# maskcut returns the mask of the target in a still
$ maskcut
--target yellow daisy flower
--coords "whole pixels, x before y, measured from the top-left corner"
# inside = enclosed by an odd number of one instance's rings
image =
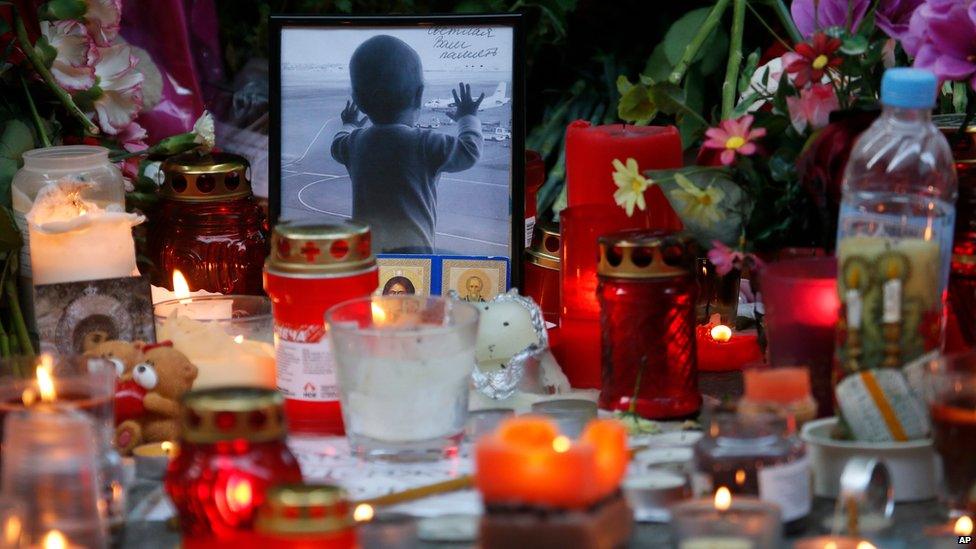
[[[635,206],[642,211],[646,208],[644,192],[648,187],[654,184],[653,180],[646,179],[641,173],[637,161],[632,158],[628,158],[625,164],[616,158],[612,162],[614,169],[613,179],[618,188],[614,195],[615,203],[624,208],[628,216],[632,216]]]
[[[701,226],[708,227],[725,218],[725,212],[717,207],[725,197],[725,191],[711,184],[703,191],[683,174],[678,173],[674,176],[679,188],[671,190],[669,194],[679,209],[679,214],[683,220],[688,221]]]

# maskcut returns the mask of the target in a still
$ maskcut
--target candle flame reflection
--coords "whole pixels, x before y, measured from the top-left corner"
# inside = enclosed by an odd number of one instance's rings
[[[714,499],[714,505],[717,511],[725,511],[729,509],[731,505],[731,493],[727,487],[721,486],[716,492]]]
[[[228,479],[226,490],[227,507],[233,512],[239,512],[247,510],[251,507],[253,499],[253,491],[249,478],[236,476]]]
[[[53,364],[53,360],[51,356],[47,354],[42,354],[40,359],[41,363],[36,367],[36,374],[38,389],[42,402],[53,402],[56,398],[56,392],[52,376]]]
[[[553,450],[558,453],[565,453],[570,449],[571,445],[571,441],[567,436],[561,435],[553,439],[552,444]]]
[[[385,322],[387,318],[387,315],[384,309],[377,303],[373,302],[371,305],[372,319],[374,324],[381,324]]]
[[[244,341],[244,336],[241,334],[237,335],[233,339],[236,344],[242,344]]]
[[[65,549],[67,546],[67,541],[64,535],[59,530],[52,530],[45,535],[43,539],[42,545],[44,549]]]
[[[13,547],[17,547],[21,536],[22,526],[20,518],[16,516],[10,516],[5,523],[3,530],[3,539],[6,544],[5,546]]]
[[[358,505],[354,510],[353,517],[356,522],[365,522],[371,520],[374,516],[374,510],[372,506],[368,504],[364,503]]]
[[[743,469],[738,469],[735,474],[735,480],[736,484],[741,486],[745,483],[746,479],[746,473]]]
[[[710,334],[713,340],[720,342],[726,342],[730,340],[732,336],[732,329],[725,325],[719,324],[711,328]]]
[[[968,516],[965,515],[958,518],[955,523],[953,529],[953,533],[958,536],[969,536],[973,534],[974,528],[974,521]]]
[[[838,549],[838,546],[836,542],[832,541],[827,541],[829,542],[826,542],[823,548],[824,549]]]
[[[190,295],[190,290],[186,279],[180,270],[174,269],[172,277],[172,283],[174,296],[178,299],[188,298]]]

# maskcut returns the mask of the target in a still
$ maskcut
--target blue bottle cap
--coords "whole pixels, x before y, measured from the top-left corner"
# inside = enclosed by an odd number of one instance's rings
[[[932,109],[935,105],[937,96],[938,82],[936,77],[932,72],[922,69],[898,67],[886,70],[883,76],[881,87],[881,100],[884,105],[901,108],[918,109]]]

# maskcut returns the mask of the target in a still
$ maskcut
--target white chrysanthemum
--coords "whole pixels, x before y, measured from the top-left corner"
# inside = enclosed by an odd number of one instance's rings
[[[95,72],[92,66],[97,55],[94,45],[84,26],[79,21],[64,20],[54,22],[40,21],[40,31],[47,43],[56,50],[56,55],[50,68],[51,72],[59,86],[71,92],[86,90],[92,87],[95,82]]]
[[[142,108],[142,97],[141,84],[144,76],[135,68],[137,60],[131,53],[129,46],[122,43],[104,48],[98,48],[99,59],[95,66],[95,71],[102,94],[93,102],[100,127],[107,134],[115,135],[126,128]]]
[[[215,126],[213,117],[207,110],[203,113],[194,124],[192,131],[195,135],[194,142],[200,144],[208,150],[213,149],[215,145]]]

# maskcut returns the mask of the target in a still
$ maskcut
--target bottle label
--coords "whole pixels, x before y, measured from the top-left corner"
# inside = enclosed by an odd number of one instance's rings
[[[860,372],[846,377],[837,385],[835,391],[840,409],[852,432],[857,440],[874,442],[905,441],[924,437],[928,433],[929,428],[926,409],[912,391],[902,371],[891,369],[880,369]]]
[[[784,523],[808,516],[812,506],[810,465],[808,459],[805,455],[795,461],[781,465],[763,467],[758,470],[759,495],[762,500],[775,503],[780,506]]]
[[[276,370],[278,390],[287,398],[296,400],[315,401],[335,401],[339,399],[336,367],[329,343],[321,326],[311,326],[306,329],[292,329],[276,326]]]

